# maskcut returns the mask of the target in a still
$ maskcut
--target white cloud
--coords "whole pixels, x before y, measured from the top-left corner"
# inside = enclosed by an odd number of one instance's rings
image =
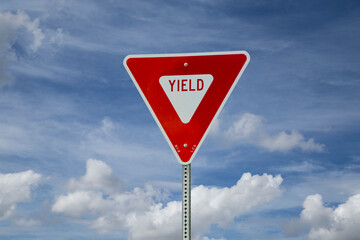
[[[359,223],[360,225],[360,194],[353,195],[344,203],[335,208],[331,208],[324,206],[321,195],[315,194],[307,197],[304,202],[303,207],[304,208],[300,215],[300,219],[295,220],[289,223],[286,227],[286,235],[290,237],[298,235],[306,230],[310,229],[308,236],[310,240],[336,240],[340,239],[345,240],[355,240],[359,238],[360,232]]]
[[[0,174],[0,220],[9,218],[13,213],[16,207],[16,204],[20,202],[25,202],[30,200],[30,196],[31,188],[32,187],[37,185],[41,177],[41,175],[34,172],[30,170],[22,172],[5,174]]]
[[[122,186],[122,184],[119,179],[115,177],[112,173],[112,169],[107,165],[103,162],[98,160],[92,159],[88,159],[86,166],[86,174],[78,180],[74,179],[70,179],[68,185],[69,189],[74,190],[104,190],[108,194],[114,193],[120,190]]]
[[[153,155],[157,155],[159,159],[166,159],[168,156],[164,154],[160,151],[151,143],[141,145],[134,141],[139,140],[134,137],[134,132],[139,130],[131,126],[126,127],[118,123],[114,123],[110,118],[105,118],[101,121],[101,125],[88,131],[81,144],[80,148],[87,152],[90,151],[93,155],[104,156],[112,156],[112,158],[123,158],[132,160],[139,159],[143,162],[143,159]],[[150,140],[154,140],[150,135],[154,132],[151,130],[145,132],[141,129],[142,137]]]
[[[1,25],[5,25],[5,28],[7,28],[11,30],[11,31],[15,31],[23,28],[24,29],[29,33],[32,35],[32,40],[27,47],[33,51],[36,52],[39,47],[41,46],[42,42],[45,37],[42,31],[39,27],[39,19],[36,19],[32,21],[31,22],[30,18],[25,12],[21,11],[17,11],[17,13],[15,14],[8,12],[1,14],[0,13],[0,17]],[[13,37],[12,38],[14,39],[10,39],[8,40],[16,41],[16,36],[10,36],[15,33],[13,32],[9,34],[8,34],[7,38]]]
[[[89,189],[81,184],[75,185],[72,192],[58,197],[52,207],[52,212],[63,213],[69,216],[79,218],[93,219],[88,223],[91,228],[97,229],[101,234],[114,229],[127,231],[130,239],[165,239],[175,239],[181,235],[181,201],[174,201],[164,202],[167,198],[167,194],[147,185],[144,189],[136,188],[129,192],[109,192],[108,196],[103,193],[109,186],[111,182],[105,182],[98,188]],[[192,188],[192,211],[193,239],[201,239],[202,235],[209,231],[211,225],[216,224],[223,227],[232,222],[238,216],[254,207],[269,201],[281,195],[280,185],[282,181],[281,176],[273,176],[265,174],[261,176],[245,173],[235,185],[229,188],[222,188],[199,186]],[[83,182],[90,174],[88,165],[86,174],[78,180],[72,180],[69,182]],[[109,169],[105,163],[97,160],[96,164],[103,166],[98,169]],[[108,171],[100,170],[97,174],[101,180],[103,175],[108,175]],[[204,236],[202,239],[211,239]]]
[[[194,214],[193,219],[193,223],[201,234],[206,233],[212,224],[216,224],[223,227],[234,220],[238,216],[254,207],[280,196],[281,192],[279,187],[283,179],[279,176],[274,177],[271,175],[263,174],[262,176],[256,175],[252,175],[249,173],[244,173],[236,185],[229,188],[218,188],[201,186],[195,187],[192,191],[192,199]]]
[[[218,135],[220,133],[220,129],[221,121],[219,117],[217,118],[216,118],[212,124],[212,125],[209,132],[210,135]]]
[[[58,46],[62,45],[64,37],[63,28],[51,29],[44,29],[40,27],[40,18],[31,19],[28,14],[23,11],[17,11],[16,13],[8,12],[0,13],[0,88],[5,85],[11,83],[12,77],[10,71],[22,72],[26,74],[31,74],[44,75],[48,72],[49,64],[43,65],[40,68],[37,64],[33,65],[31,61],[27,62],[19,61],[19,59],[25,60],[27,55],[32,57],[36,54],[42,58],[46,58],[46,56],[57,50]],[[62,70],[58,66],[54,67],[50,67],[53,75],[58,76],[52,72]],[[17,63],[10,66],[8,70],[8,64],[16,62]],[[46,52],[39,52],[40,48]]]
[[[77,191],[64,196],[59,196],[56,201],[56,203],[52,207],[53,212],[64,212],[67,216],[78,217],[84,214],[95,214],[100,213],[105,210],[107,201],[103,197],[102,192],[81,191]]]
[[[227,140],[232,141],[241,141],[261,147],[273,152],[275,151],[286,152],[291,150],[297,148],[301,149],[303,151],[320,152],[324,151],[325,145],[317,143],[312,138],[306,140],[304,136],[299,132],[295,130],[292,130],[288,133],[284,131],[271,135],[264,131],[263,124],[264,118],[260,116],[249,113],[246,113],[241,116],[224,132],[224,136]]]
[[[6,67],[8,63],[16,59],[16,51],[20,52],[27,51],[36,52],[41,45],[44,38],[45,37],[42,31],[39,27],[39,18],[32,21],[26,13],[22,11],[18,11],[18,12],[14,14],[10,12],[0,13],[0,88],[5,85],[11,82],[12,79],[11,75],[7,72]]]
[[[25,227],[29,227],[37,225],[40,225],[40,222],[38,220],[30,219],[22,218],[18,218],[20,219],[15,219],[16,226],[17,225]]]
[[[238,120],[234,122],[230,128],[225,132],[225,134],[228,138],[236,140],[237,139],[247,139],[251,138],[255,135],[259,134],[259,132],[262,128],[263,124],[263,119],[261,116],[252,114],[250,113],[244,113]]]
[[[312,164],[313,163],[306,161],[304,161],[300,163],[295,163],[295,164],[282,167],[276,167],[277,170],[283,172],[281,171],[292,172],[308,172],[306,173],[313,171],[320,170],[322,170],[325,169],[321,166]]]

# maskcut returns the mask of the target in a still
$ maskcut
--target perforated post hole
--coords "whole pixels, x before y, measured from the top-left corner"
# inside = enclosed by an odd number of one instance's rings
[[[190,164],[188,165],[183,165],[182,168],[182,232],[183,240],[191,240],[191,166]]]

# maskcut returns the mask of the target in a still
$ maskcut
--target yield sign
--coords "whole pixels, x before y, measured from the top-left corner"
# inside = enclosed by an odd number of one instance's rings
[[[212,124],[220,112],[250,60],[249,54],[244,51],[236,51],[232,52],[221,52],[174,54],[136,55],[129,55],[124,60],[124,65],[126,69],[166,139],[178,160],[183,165],[190,164],[206,136]]]

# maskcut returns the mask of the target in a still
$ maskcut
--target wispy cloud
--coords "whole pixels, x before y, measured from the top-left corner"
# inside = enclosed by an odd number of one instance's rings
[[[282,131],[274,134],[270,134],[265,131],[263,125],[264,118],[261,116],[249,113],[245,113],[232,123],[228,129],[222,132],[218,122],[211,134],[220,136],[224,138],[229,142],[241,142],[257,146],[272,152],[276,151],[283,152],[287,152],[294,149],[300,149],[305,152],[323,152],[325,148],[325,144],[316,143],[313,138],[307,139],[297,130],[292,130],[289,132]]]
[[[219,238],[221,239],[215,238],[204,237],[200,240],[227,240],[224,238]]]
[[[0,13],[0,88],[5,85],[11,82],[12,78],[7,69],[8,63],[16,60],[18,54],[22,54],[27,51],[36,52],[41,45],[44,38],[44,35],[42,31],[39,27],[39,19],[30,20],[29,16],[22,11],[19,11],[15,14],[8,12],[4,13]]]
[[[83,105],[77,103],[83,99],[71,96],[38,91],[30,100],[25,96],[18,93],[4,92],[0,95],[0,106],[2,110],[0,114],[0,155],[4,158],[31,158],[33,161],[25,161],[21,164],[28,168],[35,166],[38,172],[40,168],[48,172],[49,168],[60,168],[82,162],[89,158],[101,158],[111,162],[116,168],[124,174],[127,181],[144,181],[148,175],[148,180],[159,181],[159,176],[153,173],[162,173],[162,176],[170,176],[174,177],[176,160],[171,161],[173,156],[156,125],[144,126],[138,126],[121,122],[121,118],[115,121],[107,117],[101,116],[97,120],[93,120],[94,116],[90,113],[83,109]],[[7,166],[11,169],[17,162],[4,160],[3,167]],[[161,144],[152,144],[158,140]],[[168,172],[163,170],[171,168]],[[160,163],[162,168],[157,167]]]
[[[9,12],[0,13],[0,88],[5,85],[10,83],[13,79],[11,72],[15,70],[22,72],[20,65],[29,66],[26,60],[34,58],[40,51],[40,49],[45,48],[53,48],[61,43],[63,38],[62,28],[52,30],[50,29],[44,29],[40,27],[40,18],[36,18],[32,19],[26,12],[19,10],[15,13]],[[36,69],[40,72],[44,72],[38,65]],[[42,57],[44,57],[48,54],[41,53]],[[47,49],[47,53],[51,52],[51,49]],[[12,65],[14,68],[9,69]]]
[[[318,170],[324,170],[324,167],[317,165],[314,164],[308,161],[302,161],[304,162],[297,163],[292,165],[280,167],[278,167],[275,169],[281,172],[302,172],[307,173]]]
[[[55,148],[69,151],[64,149],[70,147],[64,137],[67,133],[68,127],[72,128],[74,125],[63,119],[60,121],[56,118],[59,116],[74,116],[76,113],[76,106],[68,99],[63,96],[57,95],[57,96],[39,93],[30,100],[20,94],[14,93],[7,93],[3,92],[0,98],[0,106],[4,110],[0,112],[0,133],[0,153],[4,156],[28,156],[39,157],[39,159],[45,159],[49,152],[59,152]]]
[[[39,19],[31,20],[29,16],[25,12],[21,11],[17,11],[17,13],[15,14],[8,12],[0,14],[0,19],[2,27],[6,32],[7,29],[7,34],[1,37],[7,40],[6,44],[11,46],[13,44],[18,41],[25,44],[21,46],[32,51],[36,52],[41,45],[45,37],[42,31],[39,27]],[[23,36],[17,36],[16,31],[20,30],[24,29],[26,33],[31,35],[31,37]]]

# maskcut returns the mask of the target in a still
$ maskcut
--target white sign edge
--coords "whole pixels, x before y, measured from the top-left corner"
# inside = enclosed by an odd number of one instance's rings
[[[214,122],[217,118],[228,99],[234,89],[247,66],[250,60],[250,54],[246,51],[225,51],[221,52],[208,52],[186,53],[179,53],[157,54],[142,54],[128,55],[124,58],[123,63],[124,66],[141,96],[146,105],[161,131],[167,142],[174,154],[178,162],[182,165],[186,165],[190,164],[200,148],[202,144],[209,132]],[[191,157],[188,162],[183,162],[179,156],[163,128],[161,124],[153,110],[147,100],[140,87],[136,81],[127,64],[127,60],[131,58],[141,58],[164,57],[172,57],[195,56],[220,55],[233,55],[235,54],[244,54],[247,58],[243,66],[232,85],[217,111],[206,130]]]

